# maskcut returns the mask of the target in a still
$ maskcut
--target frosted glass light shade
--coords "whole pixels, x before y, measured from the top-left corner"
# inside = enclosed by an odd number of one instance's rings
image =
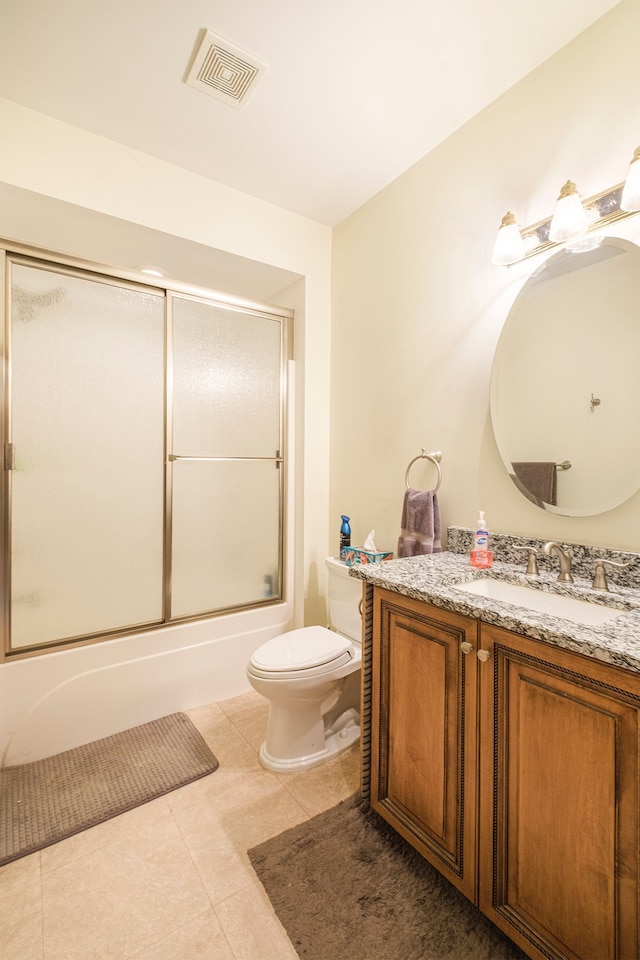
[[[519,261],[524,255],[524,243],[513,213],[509,212],[503,218],[495,242],[492,255],[492,263],[499,265],[507,265]]]
[[[637,147],[631,162],[629,171],[623,191],[620,203],[620,207],[623,211],[630,212],[635,212],[640,211],[640,147]]]
[[[588,226],[588,219],[575,184],[569,179],[562,188],[559,195],[554,215],[550,225],[549,238],[552,242],[563,242],[579,238],[587,232]]]

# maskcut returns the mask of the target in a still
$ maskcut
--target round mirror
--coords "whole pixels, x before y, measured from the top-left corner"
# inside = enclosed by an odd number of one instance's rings
[[[587,516],[602,513],[619,505],[640,489],[640,441],[636,432],[640,408],[640,246],[619,238],[588,238],[551,256],[525,283],[508,316],[497,347],[491,375],[491,418],[498,448],[508,472],[523,495],[545,510],[568,516]]]

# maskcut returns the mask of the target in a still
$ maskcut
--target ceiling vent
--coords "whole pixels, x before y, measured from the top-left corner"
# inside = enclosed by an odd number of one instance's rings
[[[255,89],[260,78],[267,71],[267,66],[252,55],[205,29],[201,33],[185,83],[238,109],[245,106]]]

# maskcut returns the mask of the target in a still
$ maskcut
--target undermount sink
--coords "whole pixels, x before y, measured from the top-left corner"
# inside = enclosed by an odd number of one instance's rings
[[[554,594],[492,578],[482,578],[462,584],[456,585],[456,589],[492,600],[504,602],[523,608],[589,626],[601,625],[623,615],[626,611],[559,594]]]

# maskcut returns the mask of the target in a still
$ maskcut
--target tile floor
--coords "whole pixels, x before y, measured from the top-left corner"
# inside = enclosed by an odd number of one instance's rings
[[[319,767],[298,774],[276,775],[261,768],[256,755],[266,725],[267,703],[252,691],[232,699],[187,711],[219,760],[220,768],[213,774],[85,832],[0,868],[0,958],[11,960],[298,960],[296,955],[245,855],[249,848],[330,807],[354,792],[359,786],[359,746]]]

